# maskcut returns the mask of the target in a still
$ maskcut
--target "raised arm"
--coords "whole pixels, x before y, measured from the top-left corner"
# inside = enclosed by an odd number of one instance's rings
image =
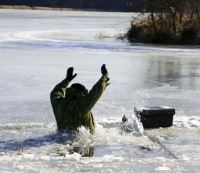
[[[60,82],[60,83],[56,85],[54,89],[52,91],[50,95],[52,101],[52,99],[58,99],[66,97],[65,96],[65,91],[69,83],[69,80],[68,82],[65,78],[64,80]]]
[[[105,63],[101,68],[102,77],[99,80],[93,87],[87,95],[82,97],[78,102],[79,105],[83,112],[85,113],[89,112],[96,103],[102,94],[103,92],[110,83],[108,83],[109,80],[108,75],[107,68],[106,70]]]
[[[50,95],[51,101],[56,100],[62,98],[66,97],[65,96],[65,92],[67,87],[69,83],[70,82],[75,78],[77,74],[74,74],[73,76],[73,67],[69,67],[71,68],[68,68],[66,78],[58,84],[55,87],[52,91]]]

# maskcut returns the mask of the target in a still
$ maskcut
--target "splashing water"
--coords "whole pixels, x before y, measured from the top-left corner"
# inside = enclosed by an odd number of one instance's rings
[[[122,128],[122,134],[130,133],[135,136],[139,136],[143,135],[144,131],[142,124],[139,120],[135,115],[136,114],[132,114],[131,118],[129,118],[127,122],[123,123]]]
[[[146,89],[144,90],[140,89],[136,91],[135,96],[135,103],[137,106],[146,105],[148,104],[148,99],[150,98],[149,93],[150,92]]]

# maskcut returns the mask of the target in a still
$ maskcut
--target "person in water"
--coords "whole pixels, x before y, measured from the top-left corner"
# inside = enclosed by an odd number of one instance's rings
[[[91,134],[95,134],[95,124],[93,115],[91,111],[91,110],[98,100],[106,88],[109,84],[108,72],[105,65],[106,64],[102,65],[101,70],[102,76],[89,92],[88,91],[83,85],[79,83],[75,83],[68,87],[69,83],[78,75],[73,73],[74,70],[73,67],[68,68],[66,78],[58,84],[55,87],[52,91],[50,95],[50,97],[51,103],[57,124],[58,130],[71,131],[78,131],[78,127],[84,126],[89,129]]]

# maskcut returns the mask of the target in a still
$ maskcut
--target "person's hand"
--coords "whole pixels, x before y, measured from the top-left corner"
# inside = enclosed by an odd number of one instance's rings
[[[108,72],[106,68],[106,65],[104,63],[101,68],[101,71],[102,75],[107,77],[106,80],[106,86],[110,85],[111,84],[107,82],[111,79],[109,78],[108,77]]]
[[[102,75],[108,75],[108,70],[107,72],[106,65],[104,63],[101,68],[101,71]]]
[[[77,75],[78,74],[74,74],[73,76],[73,72],[74,68],[73,67],[70,67],[67,69],[67,73],[66,78],[68,82],[69,80],[69,82],[73,80]]]

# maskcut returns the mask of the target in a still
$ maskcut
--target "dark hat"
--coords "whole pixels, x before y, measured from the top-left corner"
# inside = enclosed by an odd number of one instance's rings
[[[88,94],[88,91],[85,87],[85,86],[79,83],[75,83],[71,85],[71,87],[77,89],[86,95]]]

